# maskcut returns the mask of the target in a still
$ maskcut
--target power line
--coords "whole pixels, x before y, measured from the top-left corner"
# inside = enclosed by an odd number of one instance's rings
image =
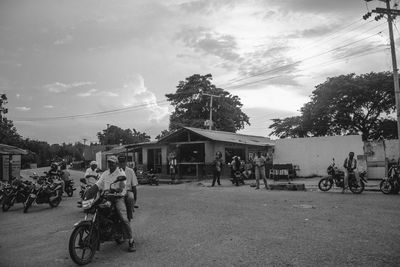
[[[275,68],[260,72],[248,77],[237,80],[230,84],[233,84],[239,81],[259,76],[280,70],[284,70],[288,68],[289,67],[299,64],[307,60],[324,55],[331,52],[347,47],[354,44],[365,40],[382,33],[382,31],[381,31],[377,33],[366,37],[361,39],[344,45],[321,53],[316,55],[310,56],[300,60]],[[243,86],[244,84],[239,84],[237,85],[227,86],[223,86],[221,87],[229,88],[241,86]],[[247,85],[252,82],[249,82],[245,84],[246,85]],[[269,79],[271,78],[266,78]]]
[[[126,112],[140,110],[149,106],[151,103],[149,104],[143,104],[116,109],[98,112],[81,114],[70,115],[66,116],[47,117],[25,118],[21,118],[13,121],[20,122],[39,121],[58,120],[71,119],[84,118],[97,117],[111,115],[113,114]],[[162,105],[168,103],[168,100],[162,100],[164,101],[159,101],[154,104]]]

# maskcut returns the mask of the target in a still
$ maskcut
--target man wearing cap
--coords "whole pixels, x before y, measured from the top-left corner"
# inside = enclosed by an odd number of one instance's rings
[[[132,236],[132,229],[129,221],[127,215],[127,209],[124,196],[126,195],[126,181],[123,181],[116,184],[117,188],[113,188],[121,197],[116,199],[115,206],[116,204],[116,209],[119,215],[123,222],[122,230],[124,239],[129,239],[129,244],[128,251],[131,252],[135,251],[134,242]],[[98,181],[97,180],[96,186],[101,190],[109,190],[110,186],[118,177],[122,176],[126,177],[125,172],[121,168],[117,168],[117,162],[118,160],[116,156],[112,156],[107,159],[109,169],[104,172],[103,173]]]
[[[132,220],[133,216],[134,206],[137,200],[137,190],[136,186],[138,185],[138,181],[134,171],[133,169],[127,166],[126,157],[122,155],[118,157],[119,165],[119,167],[125,172],[127,180],[126,181],[126,186],[127,192],[125,198],[128,214],[128,220]]]
[[[90,166],[86,171],[84,176],[87,182],[87,184],[91,184],[92,185],[96,183],[99,177],[98,171],[97,168],[97,162],[95,161],[91,161]]]

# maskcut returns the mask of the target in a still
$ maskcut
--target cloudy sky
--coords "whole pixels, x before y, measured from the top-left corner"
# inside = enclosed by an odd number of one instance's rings
[[[8,98],[9,117],[22,136],[54,143],[81,141],[85,138],[90,141],[97,141],[96,133],[106,128],[106,123],[125,128],[134,128],[154,137],[168,127],[168,118],[172,109],[166,101],[165,94],[175,92],[178,82],[193,74],[211,74],[216,85],[240,97],[251,123],[241,133],[267,136],[271,119],[297,115],[300,108],[307,101],[314,87],[330,77],[342,74],[391,70],[391,64],[388,32],[386,20],[375,21],[372,17],[365,21],[361,18],[367,11],[385,4],[376,0],[367,4],[362,0],[140,0],[63,0],[38,0],[32,1],[0,0],[0,93],[5,92]],[[400,35],[396,25],[394,32],[396,40]],[[392,5],[399,1],[392,0]]]

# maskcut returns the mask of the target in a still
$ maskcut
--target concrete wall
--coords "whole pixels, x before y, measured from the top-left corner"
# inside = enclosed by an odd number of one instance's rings
[[[282,164],[291,163],[300,167],[297,176],[326,175],[326,170],[334,157],[337,166],[342,167],[344,161],[350,151],[354,152],[356,156],[364,154],[363,149],[364,145],[361,136],[355,135],[350,136],[340,136],[322,137],[300,138],[282,139],[276,140],[275,149],[273,157],[273,164]]]
[[[397,161],[400,155],[399,154],[398,141],[397,139],[394,139],[390,140],[385,140],[385,148],[386,158],[390,161]]]

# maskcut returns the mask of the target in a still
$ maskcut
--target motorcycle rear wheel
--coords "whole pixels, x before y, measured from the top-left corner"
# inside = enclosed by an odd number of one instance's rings
[[[91,236],[90,232],[91,226],[86,224],[85,225],[81,225],[75,228],[72,233],[69,240],[69,253],[72,260],[79,265],[85,265],[91,262],[95,254],[97,248],[96,239]],[[93,231],[91,235],[96,235]],[[81,254],[77,252],[81,250]]]
[[[356,183],[358,182],[354,180],[349,183],[349,187],[350,191],[354,194],[360,194],[364,191],[365,187],[364,182],[360,180],[359,184]]]
[[[323,178],[319,181],[318,186],[320,190],[326,192],[324,191],[328,191],[332,188],[333,182],[333,181],[327,177],[325,178]]]
[[[68,197],[72,197],[73,195],[73,189],[71,188],[66,188],[66,192]]]
[[[394,188],[392,183],[390,181],[386,180],[382,180],[380,184],[380,189],[383,194],[391,194],[393,192],[393,188]]]

